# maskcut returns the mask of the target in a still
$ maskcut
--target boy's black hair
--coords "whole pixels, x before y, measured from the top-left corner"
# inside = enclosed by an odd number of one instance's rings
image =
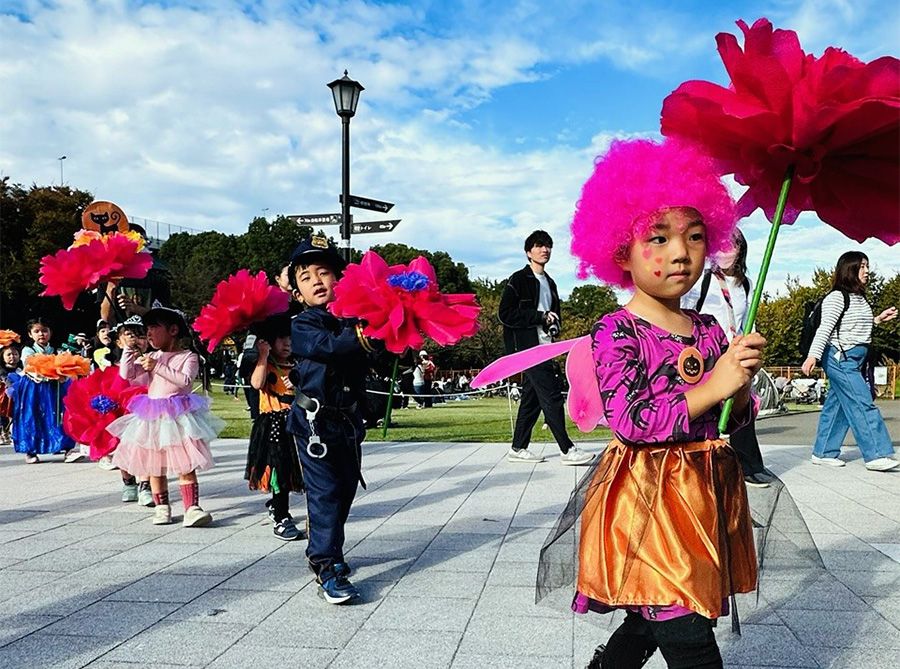
[[[39,316],[28,320],[26,324],[26,332],[30,333],[32,327],[36,325],[40,325],[48,328],[52,330],[52,326],[49,320],[45,317]]]
[[[284,313],[274,315],[251,327],[251,333],[264,340],[271,345],[274,345],[275,340],[281,337],[290,337],[292,320],[290,314]]]
[[[290,285],[293,290],[299,290],[297,283],[296,273],[298,269],[303,269],[313,264],[323,265],[331,269],[337,279],[342,277],[343,268],[337,266],[328,258],[323,256],[319,256],[310,259],[306,259],[302,262],[292,262],[289,267],[288,276]]]
[[[527,254],[534,246],[546,246],[552,248],[553,244],[551,236],[545,230],[535,230],[526,237],[524,244],[524,249]]]

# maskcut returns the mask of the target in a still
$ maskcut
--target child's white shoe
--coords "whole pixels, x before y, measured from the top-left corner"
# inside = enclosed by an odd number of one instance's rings
[[[188,508],[184,513],[183,524],[184,527],[199,527],[208,525],[212,522],[212,518],[211,514],[205,511],[200,507],[195,505]]]
[[[163,525],[172,523],[171,507],[167,504],[160,504],[155,507],[153,519],[152,521],[154,525]]]

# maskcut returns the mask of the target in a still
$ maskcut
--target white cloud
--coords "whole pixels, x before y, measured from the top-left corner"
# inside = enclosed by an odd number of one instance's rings
[[[650,22],[651,11],[604,7],[603,21],[589,23],[596,4],[565,3],[551,11],[536,2],[478,4],[480,16],[463,15],[439,29],[424,23],[425,8],[357,1],[286,6],[275,1],[255,4],[251,15],[232,3],[209,2],[200,10],[110,0],[103,2],[30,3],[30,22],[0,14],[0,172],[21,183],[57,183],[60,156],[66,154],[66,181],[119,204],[130,214],[182,225],[240,233],[265,207],[270,215],[336,211],[340,176],[340,128],[326,84],[346,67],[367,87],[352,125],[353,192],[398,203],[389,216],[404,219],[392,234],[355,237],[357,244],[396,241],[448,253],[471,266],[473,276],[504,277],[523,263],[522,239],[537,226],[548,230],[557,242],[551,270],[565,293],[575,285],[574,260],[567,255],[569,218],[593,159],[619,131],[600,129],[585,147],[570,139],[558,147],[501,149],[456,117],[458,110],[474,108],[500,87],[539,80],[548,66],[607,58],[623,69],[642,63],[667,64],[711,47],[713,34],[687,30],[687,17],[662,11]],[[799,225],[784,231],[769,285],[782,283],[787,266],[793,274],[832,264],[849,241]],[[890,253],[869,246],[874,265],[900,269]],[[764,225],[753,219],[752,252],[764,246]],[[609,101],[627,110],[627,98]],[[655,135],[654,127],[631,135]],[[379,218],[358,213],[358,220]]]

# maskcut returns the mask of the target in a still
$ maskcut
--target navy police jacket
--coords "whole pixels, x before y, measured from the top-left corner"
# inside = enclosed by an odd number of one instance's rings
[[[365,381],[369,367],[367,356],[355,333],[356,319],[340,319],[334,316],[323,307],[310,307],[293,318],[291,331],[292,349],[296,362],[291,378],[296,388],[307,396],[318,400],[323,407],[340,410],[350,418],[359,432],[359,440],[362,441],[365,403]],[[287,424],[288,431],[301,437],[308,437],[309,430],[305,411],[294,402]],[[320,434],[329,419],[320,413],[316,421]]]

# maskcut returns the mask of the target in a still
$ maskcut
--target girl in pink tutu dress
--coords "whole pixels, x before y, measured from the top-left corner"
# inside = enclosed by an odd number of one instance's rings
[[[210,468],[214,464],[209,445],[224,426],[224,422],[210,413],[208,399],[191,392],[192,383],[199,370],[199,356],[193,351],[182,348],[182,340],[188,336],[188,328],[181,313],[169,308],[153,308],[143,317],[149,341],[154,351],[142,355],[133,349],[126,349],[120,362],[120,375],[133,383],[148,384],[148,394],[135,396],[127,405],[129,413],[113,421],[106,429],[121,440],[113,456],[113,464],[137,476],[149,476],[155,509],[153,524],[168,524],[172,522],[167,476],[171,473],[178,474],[184,509],[184,527],[208,526],[213,517],[199,506],[199,492],[196,471]]]

